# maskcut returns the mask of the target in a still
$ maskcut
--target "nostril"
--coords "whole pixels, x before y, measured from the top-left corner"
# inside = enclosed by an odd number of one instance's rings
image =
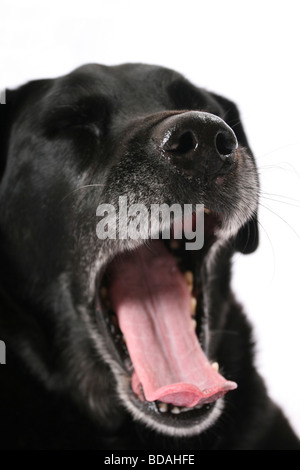
[[[165,117],[153,127],[151,135],[151,140],[162,158],[173,166],[191,176],[199,176],[203,175],[211,179],[218,175],[230,172],[236,162],[236,151],[238,144],[234,131],[218,116],[203,112],[189,111],[179,113],[175,112],[169,116]]]
[[[234,150],[236,150],[237,146],[238,146],[237,141],[235,135],[228,132],[220,131],[216,136],[215,141],[215,145],[218,152],[221,157],[225,157],[231,155]]]
[[[167,150],[182,155],[187,154],[191,151],[193,151],[197,148],[198,144],[198,143],[194,135],[191,131],[187,131],[183,133],[178,137],[177,138],[175,142],[169,143]]]

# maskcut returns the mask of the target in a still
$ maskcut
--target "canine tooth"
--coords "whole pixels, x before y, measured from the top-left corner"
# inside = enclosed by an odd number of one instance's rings
[[[190,310],[191,316],[194,316],[195,314],[197,305],[197,301],[195,297],[191,297],[190,302]]]
[[[217,372],[219,371],[219,366],[218,362],[213,362],[211,365],[212,369]]]
[[[194,330],[196,330],[197,326],[197,324],[196,320],[192,318],[191,321],[192,325]]]
[[[170,411],[171,411],[172,414],[180,414],[181,411],[180,408],[179,408],[175,406],[173,406]]]
[[[158,403],[158,408],[161,413],[164,413],[168,411],[168,404],[166,403],[160,402],[162,403]]]
[[[173,250],[178,250],[180,248],[180,244],[178,240],[172,239],[170,242],[170,248]]]

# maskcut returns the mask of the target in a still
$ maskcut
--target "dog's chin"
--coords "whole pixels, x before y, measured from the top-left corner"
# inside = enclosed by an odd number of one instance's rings
[[[198,435],[210,428],[215,424],[222,414],[224,407],[224,399],[221,398],[210,404],[204,405],[176,414],[169,412],[161,413],[156,402],[148,402],[142,403],[132,392],[128,380],[119,377],[118,384],[118,390],[122,401],[127,409],[132,415],[135,420],[143,424],[157,433],[172,437],[190,437]]]
[[[226,375],[226,371],[222,368],[222,358],[208,358],[208,313],[205,305],[203,272],[210,262],[216,247],[224,242],[221,218],[207,210],[205,216],[204,246],[198,251],[186,250],[186,240],[145,240],[133,249],[123,251],[118,249],[107,263],[101,267],[97,277],[96,297],[95,301],[97,322],[101,333],[101,351],[103,358],[110,366],[116,379],[118,396],[125,407],[136,420],[159,433],[171,436],[184,437],[196,435],[208,429],[218,420],[222,413],[225,401],[223,397],[227,392],[236,388],[236,384],[219,374],[219,370]],[[178,335],[176,323],[185,315],[187,317],[178,329],[191,329],[184,341],[194,343],[194,348],[199,356],[199,368],[207,377],[201,386],[202,377],[196,378],[196,385],[192,383],[193,371],[190,371],[189,358],[179,357],[189,354],[189,345],[179,353],[180,347],[173,344],[173,339],[166,338],[170,327],[170,337]],[[165,278],[169,274],[162,270],[173,263],[169,270],[174,270],[177,280],[173,287]],[[185,314],[182,297],[189,295],[190,309],[189,314]],[[164,312],[171,305],[178,305],[183,309],[182,315],[178,312]],[[156,313],[148,314],[149,304],[157,303],[154,309]],[[170,354],[178,357],[164,358],[170,348],[174,349]],[[163,372],[169,368],[178,368],[180,372]],[[173,383],[168,384],[168,375],[174,375]],[[157,337],[160,345],[153,345]],[[170,289],[172,295],[172,288],[174,300],[170,299]],[[148,335],[149,327],[152,332],[149,340]],[[184,294],[176,294],[182,288]],[[150,291],[148,302],[144,300]],[[168,326],[156,326],[161,322]],[[186,372],[185,381],[176,377],[184,377]],[[148,327],[143,326],[144,321]]]

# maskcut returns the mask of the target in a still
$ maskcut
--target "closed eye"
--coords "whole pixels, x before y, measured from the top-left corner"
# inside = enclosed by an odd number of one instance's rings
[[[56,104],[47,114],[45,121],[45,126],[47,135],[52,136],[63,131],[79,128],[85,130],[91,131],[98,136],[103,129],[107,126],[108,120],[108,109],[105,102],[97,97],[89,97],[72,104],[68,103]]]

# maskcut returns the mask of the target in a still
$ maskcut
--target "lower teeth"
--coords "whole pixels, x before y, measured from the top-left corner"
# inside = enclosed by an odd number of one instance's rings
[[[168,404],[162,402],[158,404],[158,408],[161,413],[164,413],[168,411]]]
[[[203,407],[203,405],[198,405],[192,408],[184,407],[180,407],[169,404],[162,402],[157,402],[157,407],[160,412],[163,413],[169,412],[173,414],[179,414],[185,412],[192,411],[195,409],[199,409]]]

